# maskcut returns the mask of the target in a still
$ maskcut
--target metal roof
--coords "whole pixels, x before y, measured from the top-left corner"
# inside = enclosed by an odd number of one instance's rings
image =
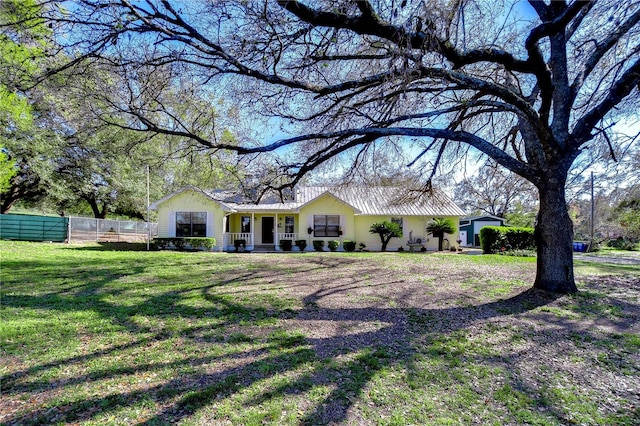
[[[199,191],[212,200],[222,204],[224,209],[239,212],[296,212],[304,205],[324,195],[330,195],[352,207],[357,215],[400,216],[465,216],[464,212],[442,191],[435,189],[428,193],[416,192],[400,187],[341,186],[332,187],[326,186],[308,186],[295,188],[295,201],[276,202],[272,199],[257,204],[245,202],[239,194],[232,191],[208,190],[203,190],[193,187],[186,187],[152,204],[151,208],[157,209],[159,204],[188,189]]]
[[[341,186],[335,187],[300,187],[296,193],[297,200],[306,203],[324,194],[328,193],[354,207],[362,215],[414,216],[460,216],[465,214],[444,192],[435,189],[429,193],[414,191],[400,187]]]

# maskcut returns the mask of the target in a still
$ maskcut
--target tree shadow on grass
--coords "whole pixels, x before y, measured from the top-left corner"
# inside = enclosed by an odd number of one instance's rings
[[[57,311],[91,310],[119,325],[138,338],[109,348],[13,372],[2,378],[3,394],[8,397],[27,392],[40,392],[138,373],[177,369],[186,365],[193,367],[207,366],[206,372],[200,369],[143,389],[119,391],[97,397],[80,399],[55,408],[55,420],[59,422],[85,421],[139,403],[150,397],[158,408],[157,412],[145,420],[144,424],[170,424],[189,418],[217,401],[239,399],[247,410],[259,410],[261,405],[280,401],[288,395],[298,395],[319,387],[327,388],[326,394],[304,406],[298,422],[305,424],[339,423],[348,419],[349,411],[375,376],[390,366],[401,365],[411,372],[422,341],[449,336],[485,320],[522,314],[553,302],[558,297],[532,288],[507,299],[463,307],[434,308],[396,307],[332,307],[322,303],[326,298],[350,291],[362,284],[362,277],[354,277],[348,284],[321,285],[303,297],[299,308],[275,307],[262,302],[246,303],[238,299],[238,286],[249,285],[269,275],[263,270],[248,271],[240,267],[226,273],[227,278],[189,288],[150,295],[140,302],[122,308],[106,302],[101,291],[113,278],[106,277],[79,289],[69,298],[53,294],[38,296],[10,296],[3,298],[3,305],[16,308],[35,307]],[[62,380],[29,379],[31,375],[65,366],[84,363],[167,339],[176,335],[191,342],[212,340],[226,346],[228,351],[217,354],[182,354],[181,358],[164,362],[150,361],[117,368],[107,367]],[[211,319],[206,322],[172,331],[156,331],[129,320],[134,313],[156,318]],[[49,407],[25,411],[1,419],[8,424],[48,423],[52,415]],[[331,260],[309,262],[293,272],[311,282],[315,271],[340,265]],[[274,326],[267,329],[266,334],[234,333],[238,326],[251,330],[249,325],[264,320],[274,321]],[[200,307],[186,306],[180,302],[192,291],[199,291],[208,305]],[[289,373],[292,378],[265,386],[259,385]],[[314,333],[314,327],[333,327],[333,332]],[[302,293],[305,284],[297,283],[287,287]],[[436,351],[428,354],[436,359],[446,358],[447,354]],[[553,416],[560,421],[566,421],[559,412]],[[262,413],[262,421],[269,422],[268,414]],[[493,362],[488,355],[482,362]]]

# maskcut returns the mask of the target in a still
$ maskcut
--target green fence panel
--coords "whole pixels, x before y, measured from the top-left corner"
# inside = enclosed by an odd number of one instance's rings
[[[62,242],[67,239],[69,218],[62,217],[42,216],[14,214],[2,214],[0,217],[0,239],[22,240],[33,241],[49,241]]]

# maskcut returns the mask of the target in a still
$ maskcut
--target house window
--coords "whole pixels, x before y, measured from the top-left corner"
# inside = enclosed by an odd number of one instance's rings
[[[340,226],[340,219],[339,215],[314,215],[314,235],[317,237],[337,237],[341,234],[339,232]]]
[[[251,231],[251,217],[249,216],[241,216],[241,232],[244,233],[250,233]]]
[[[398,224],[401,230],[403,229],[403,218],[401,217],[392,217],[391,220],[392,223],[394,223]]]
[[[292,216],[285,216],[285,228],[284,232],[287,233],[294,233],[294,217]]]
[[[176,212],[176,237],[206,237],[206,212]]]

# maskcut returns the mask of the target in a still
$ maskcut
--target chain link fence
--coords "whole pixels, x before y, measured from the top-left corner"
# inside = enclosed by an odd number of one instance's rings
[[[145,222],[75,217],[69,217],[68,238],[68,242],[86,242],[90,241],[105,242],[145,242],[148,238],[155,238],[158,234],[158,224]]]

